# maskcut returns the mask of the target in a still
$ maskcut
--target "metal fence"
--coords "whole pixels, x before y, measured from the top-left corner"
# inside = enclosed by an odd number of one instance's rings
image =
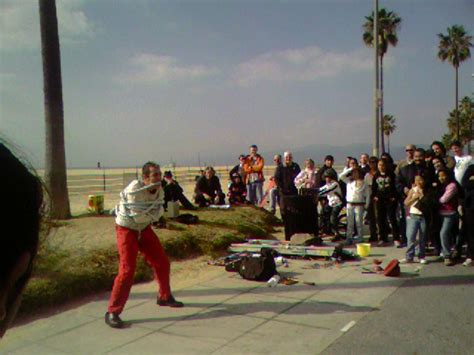
[[[134,172],[126,171],[122,171],[115,169],[103,169],[95,173],[90,170],[83,174],[76,172],[67,176],[68,188],[70,196],[99,194],[108,193],[118,193],[133,180],[139,177],[138,169]],[[196,167],[179,168],[170,169],[173,173],[174,179],[183,185],[193,184],[200,175],[200,169]],[[220,179],[223,186],[229,179],[229,172],[232,167],[215,167],[216,174]],[[264,175],[269,176],[273,174],[275,167],[271,166],[264,168]],[[163,171],[168,169],[163,168]]]

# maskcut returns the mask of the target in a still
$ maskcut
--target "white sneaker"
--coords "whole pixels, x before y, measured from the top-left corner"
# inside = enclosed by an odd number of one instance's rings
[[[398,247],[401,245],[401,242],[397,240],[395,240],[394,243],[395,246]]]
[[[420,258],[419,261],[420,264],[427,264],[427,260],[423,258]]]
[[[474,261],[470,258],[467,258],[462,265],[465,266],[472,266],[473,262]]]

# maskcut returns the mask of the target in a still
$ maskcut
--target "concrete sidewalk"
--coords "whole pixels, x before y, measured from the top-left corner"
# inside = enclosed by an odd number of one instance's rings
[[[76,308],[11,329],[0,343],[0,354],[98,354],[102,353],[129,354],[243,354],[273,353],[315,354],[324,350],[365,315],[380,308],[384,300],[392,294],[401,284],[415,275],[420,265],[414,264],[402,267],[402,272],[407,272],[403,278],[388,278],[381,275],[361,273],[361,266],[371,265],[373,257],[381,258],[386,263],[393,258],[403,257],[403,250],[388,247],[384,248],[373,248],[371,257],[355,262],[347,262],[339,266],[327,266],[324,260],[290,260],[289,268],[278,268],[283,275],[295,277],[302,281],[316,282],[315,287],[301,283],[288,286],[280,284],[272,289],[264,283],[246,281],[236,274],[226,272],[223,267],[209,266],[202,281],[175,289],[174,295],[186,305],[180,310],[155,305],[156,289],[154,282],[135,286],[121,318],[128,322],[128,328],[117,330],[106,326],[103,318],[107,307],[109,293],[101,294],[94,300]],[[312,267],[317,263],[321,265],[319,269]]]

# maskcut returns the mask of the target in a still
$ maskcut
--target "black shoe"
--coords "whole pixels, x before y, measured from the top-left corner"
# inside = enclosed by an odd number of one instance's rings
[[[124,324],[118,314],[106,312],[105,315],[105,323],[111,327],[114,328],[123,328]]]
[[[171,294],[167,300],[165,300],[158,298],[157,300],[157,304],[160,306],[168,306],[174,308],[180,308],[184,306],[183,302],[177,301]]]

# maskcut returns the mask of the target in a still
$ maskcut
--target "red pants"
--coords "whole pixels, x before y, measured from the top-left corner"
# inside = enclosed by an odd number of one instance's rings
[[[169,278],[170,272],[170,263],[158,238],[150,226],[146,227],[142,232],[135,231],[128,228],[116,225],[116,233],[119,256],[119,270],[114,282],[111,296],[109,301],[108,312],[120,314],[122,312],[129,295],[133,282],[136,265],[137,255],[139,250],[143,255],[153,271],[155,279],[158,282],[160,298],[166,299],[171,295]]]

